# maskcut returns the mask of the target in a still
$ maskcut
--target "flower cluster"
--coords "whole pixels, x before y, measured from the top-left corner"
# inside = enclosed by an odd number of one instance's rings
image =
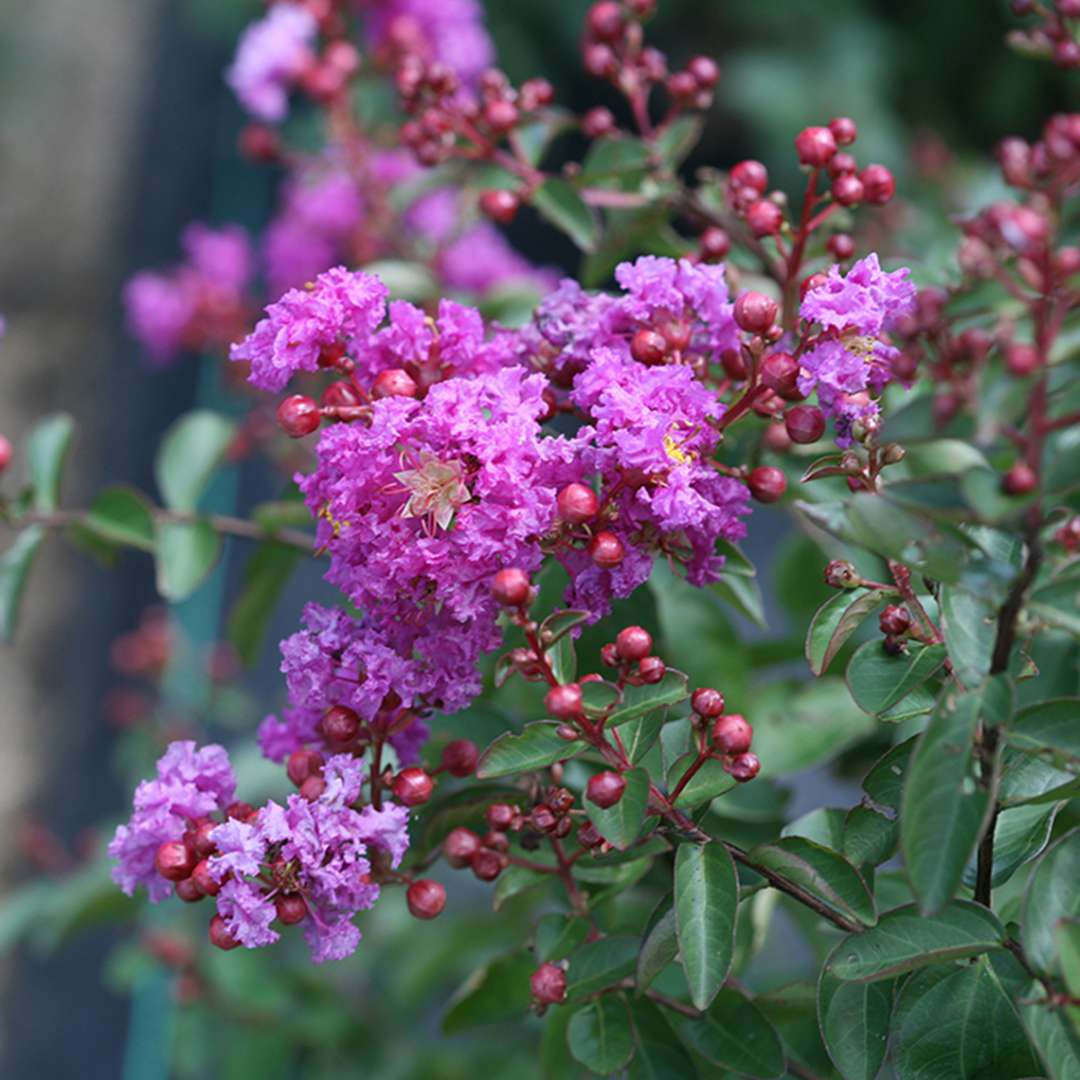
[[[217,913],[210,921],[210,940],[220,947],[262,947],[278,941],[280,933],[273,924],[302,924],[314,963],[350,956],[361,938],[352,916],[373,906],[379,895],[378,868],[396,869],[408,847],[408,809],[392,803],[355,809],[363,786],[364,764],[350,753],[311,763],[311,782],[281,805],[271,800],[259,810],[234,801],[235,779],[225,750],[217,745],[196,750],[194,742],[172,743],[157,764],[157,779],[139,784],[131,821],[118,827],[108,852],[118,861],[113,877],[129,896],[142,884],[155,902],[174,892],[187,902],[215,899]]]

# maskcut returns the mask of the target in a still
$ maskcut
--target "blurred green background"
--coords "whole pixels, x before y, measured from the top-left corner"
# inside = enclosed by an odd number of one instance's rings
[[[11,326],[4,342],[0,429],[15,437],[44,410],[73,410],[83,425],[73,495],[119,479],[146,486],[156,437],[175,415],[217,393],[211,369],[190,362],[160,376],[146,373],[119,325],[118,288],[133,269],[174,259],[179,229],[191,219],[237,220],[257,229],[273,196],[266,174],[237,161],[232,149],[243,119],[220,79],[241,27],[261,9],[254,0],[42,0],[36,5],[0,5],[0,158],[6,175],[0,209],[0,306]],[[453,904],[471,915],[417,932],[400,903],[388,902],[362,921],[366,940],[353,962],[319,970],[269,953],[211,958],[224,998],[181,1013],[171,978],[112,930],[95,929],[48,953],[21,948],[0,967],[3,1012],[0,1076],[150,1079],[167,1075],[172,1047],[183,1075],[436,1077],[535,1075],[537,1047],[514,1027],[441,1037],[437,1028],[448,994],[482,960],[522,938],[524,923],[513,903],[496,918],[487,911],[487,891],[456,875]],[[724,72],[702,144],[687,165],[724,167],[748,155],[765,161],[779,187],[797,181],[791,142],[800,127],[846,113],[860,124],[859,159],[885,163],[897,173],[907,245],[945,273],[950,247],[941,227],[945,218],[999,191],[987,154],[1007,132],[1035,136],[1046,113],[1074,106],[1064,74],[1010,53],[1002,39],[1013,23],[1006,0],[662,0],[651,38],[677,65],[699,51],[717,55]],[[109,640],[132,626],[154,594],[147,564],[130,560],[113,577],[60,551],[36,581],[30,629],[0,667],[6,692],[0,715],[9,749],[0,776],[6,839],[0,845],[0,878],[8,887],[28,873],[14,838],[28,813],[71,841],[92,822],[119,818],[129,796],[101,710]],[[577,47],[585,0],[488,0],[489,19],[503,65],[514,80],[541,73],[557,85],[559,103],[575,108],[612,100],[605,87],[580,72]],[[533,258],[574,268],[571,249],[523,217],[512,237]],[[251,725],[279,702],[281,689],[271,655],[249,683]],[[760,512],[747,547],[757,559],[789,543],[786,518]],[[179,614],[193,649],[215,640],[219,611],[206,599]],[[764,980],[798,975],[802,957],[784,948],[764,960]],[[291,589],[280,616],[284,634],[315,581]],[[823,802],[829,777],[810,777],[795,795],[808,806]],[[777,583],[766,579],[770,608],[783,625]],[[206,705],[208,691],[185,678],[183,694]],[[172,909],[162,921],[185,920],[199,933],[199,916]],[[481,742],[492,734],[478,718],[467,734]],[[305,1048],[298,1061],[285,1052],[298,1040]]]

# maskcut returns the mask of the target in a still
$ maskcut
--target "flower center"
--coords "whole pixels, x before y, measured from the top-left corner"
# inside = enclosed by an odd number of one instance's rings
[[[422,450],[416,462],[416,467],[393,474],[410,496],[400,512],[403,517],[425,517],[433,527],[448,529],[457,509],[469,501],[471,495],[464,481],[464,472],[462,464],[455,460],[445,462],[429,451]]]

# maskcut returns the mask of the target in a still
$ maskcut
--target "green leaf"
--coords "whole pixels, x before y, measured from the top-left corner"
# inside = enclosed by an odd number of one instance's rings
[[[31,566],[45,536],[45,527],[35,525],[22,530],[8,549],[0,557],[0,640],[10,643],[15,633],[21,600]]]
[[[1024,900],[1021,937],[1028,962],[1039,971],[1051,974],[1061,971],[1061,959],[1056,946],[1055,936],[1060,920],[1080,918],[1080,826],[1055,842],[1040,858],[1028,882]]]
[[[785,1062],[782,1044],[776,1032],[756,1006],[734,989],[722,989],[711,1007],[700,1019],[671,1015],[673,1025],[685,1044],[712,1064],[748,1076],[769,1080],[785,1075]]]
[[[1039,1074],[1015,1009],[990,965],[982,959],[975,964],[959,967],[928,985],[931,979],[913,979],[905,985],[897,1005],[894,1032],[894,1063],[899,1080],[1010,1080]]]
[[[710,586],[712,591],[724,601],[730,604],[743,615],[762,629],[768,628],[764,610],[763,596],[756,578],[738,574],[723,576]]]
[[[722,762],[718,759],[710,758],[705,761],[679,794],[672,804],[681,809],[687,809],[699,806],[725,793],[733,788],[736,782],[723,768]],[[673,764],[667,775],[667,788],[669,792],[673,791],[685,773],[698,759],[697,751],[688,751]]]
[[[818,609],[809,626],[805,647],[805,654],[814,675],[819,676],[825,672],[837,653],[867,616],[884,604],[888,594],[885,590],[854,590],[837,593]]]
[[[847,668],[846,679],[853,698],[861,709],[871,715],[879,716],[886,713],[922,685],[941,668],[947,657],[946,650],[940,646],[926,646],[910,643],[906,653],[892,657],[884,651],[880,639],[864,643],[856,650]]]
[[[1049,840],[1054,820],[1062,804],[1033,803],[1001,810],[998,814],[995,823],[991,887],[996,888],[1008,881],[1018,868],[1036,857],[1045,847]],[[978,861],[973,857],[965,868],[963,880],[967,887],[974,888]]]
[[[256,661],[261,643],[279,597],[288,581],[300,553],[296,548],[268,540],[260,545],[250,557],[245,568],[243,589],[233,606],[228,620],[228,637],[245,663],[251,665]]]
[[[1019,1007],[1022,1021],[1032,1044],[1046,1068],[1046,1074],[1050,1080],[1080,1080],[1080,1037],[1068,1018],[1068,1008],[1060,1006],[1055,1007],[1045,1002],[1043,987],[1034,981],[1024,995]]]
[[[53,511],[59,506],[59,493],[63,467],[70,445],[74,430],[74,422],[68,414],[59,413],[45,418],[36,425],[28,437],[26,444],[26,454],[28,460],[33,506],[38,511]]]
[[[834,952],[825,969],[841,980],[865,982],[888,978],[932,964],[977,955],[1001,948],[1005,933],[996,916],[986,908],[969,901],[955,901],[935,917],[925,917],[913,904],[883,914],[875,927],[859,934],[849,935]]]
[[[605,989],[632,973],[637,959],[638,943],[636,939],[628,936],[610,936],[584,945],[572,956],[567,976],[567,991],[569,996],[579,997]]]
[[[872,768],[863,781],[863,789],[876,805],[898,811],[901,804],[905,775],[920,736],[913,736],[889,750]]]
[[[639,999],[631,1002],[630,1009],[636,1035],[637,1051],[630,1067],[629,1080],[685,1080],[695,1075],[694,1065],[660,1010],[648,1000]]]
[[[674,890],[677,934],[682,963],[690,990],[691,999],[697,1008],[704,1010],[718,993],[730,969],[734,953],[734,938],[736,911],[738,903],[738,881],[733,861],[724,846],[718,843],[696,844],[687,843],[679,846],[675,860]]]
[[[152,552],[155,544],[153,515],[149,504],[141,494],[134,489],[118,486],[102,490],[95,498],[88,512],[85,525],[97,536],[111,543],[121,544]]]
[[[438,295],[438,286],[433,275],[429,269],[421,264],[404,260],[383,259],[365,264],[365,272],[379,277],[389,290],[391,296],[395,299],[401,299],[419,303],[433,298]]]
[[[155,463],[155,473],[159,490],[166,506],[177,511],[191,512],[197,509],[198,502],[229,446],[234,433],[234,424],[224,416],[207,410],[195,410],[178,419],[167,431],[160,445]]]
[[[478,779],[488,779],[535,770],[572,757],[584,750],[586,746],[582,740],[568,741],[561,738],[555,733],[558,725],[548,722],[538,722],[527,725],[521,734],[506,733],[498,737],[484,752],[479,761],[476,775]]]
[[[655,710],[626,723],[621,728],[619,734],[629,759],[635,764],[641,761],[656,742],[666,719],[667,707]]]
[[[829,1057],[845,1080],[873,1080],[878,1075],[886,1055],[893,1002],[894,984],[891,980],[866,983],[843,982],[828,972],[831,956],[820,973],[817,998],[819,1027]]]
[[[518,951],[496,959],[473,973],[451,998],[442,1022],[442,1029],[445,1034],[450,1035],[481,1025],[520,1018],[528,1009],[531,998],[529,979],[536,965],[535,960],[530,954]]]
[[[548,647],[574,629],[588,621],[589,613],[584,611],[566,609],[554,612],[541,623],[539,630],[539,638],[544,647]]]
[[[1075,573],[1055,580],[1033,592],[1026,606],[1029,614],[1051,625],[1075,634],[1080,634],[1080,576]]]
[[[619,136],[594,140],[582,163],[581,174],[582,182],[590,187],[601,187],[631,189],[638,184],[648,168],[650,153],[648,146],[639,139]]]
[[[625,1002],[618,996],[606,996],[581,1008],[571,1017],[567,1031],[568,1046],[573,1057],[595,1073],[607,1075],[617,1071],[628,1063],[634,1052],[634,1039]]]
[[[529,868],[511,865],[501,873],[496,883],[492,896],[492,906],[494,911],[499,912],[507,901],[513,897],[529,890],[552,882],[552,875]]]
[[[954,674],[968,689],[978,686],[989,671],[996,628],[995,611],[986,596],[977,595],[959,586],[942,585],[939,599],[942,630]]]
[[[558,682],[562,684],[573,682],[576,678],[577,666],[577,657],[573,639],[569,634],[558,638],[552,646],[544,651],[552,672]]]
[[[621,774],[627,785],[621,799],[613,806],[604,810],[588,799],[584,799],[584,805],[587,815],[603,838],[620,850],[626,850],[636,841],[644,821],[649,791],[649,777],[644,769],[633,769]]]
[[[864,805],[852,807],[845,819],[841,849],[846,858],[857,867],[877,866],[893,857],[898,843],[898,824],[884,815]]]
[[[975,771],[973,743],[983,698],[977,691],[958,696],[948,691],[943,697],[915,749],[906,773],[900,818],[900,842],[907,872],[924,913],[937,913],[953,896],[992,809],[991,792],[979,783]]]
[[[620,691],[614,684],[601,680],[595,680],[581,684],[583,708],[586,715],[593,718],[605,715],[612,706],[619,700]]]
[[[532,204],[543,217],[566,234],[582,251],[591,252],[595,250],[598,237],[597,221],[594,214],[571,185],[561,178],[553,177],[543,182],[532,195]]]
[[[704,119],[695,113],[683,116],[663,128],[658,135],[656,144],[665,162],[672,168],[677,168],[699,142],[704,124]]]
[[[553,962],[563,959],[571,954],[585,941],[590,929],[588,921],[583,918],[566,916],[558,914],[549,914],[541,917],[537,925],[535,936],[535,952],[538,960],[544,962]]]
[[[609,717],[608,727],[621,725],[645,715],[662,706],[668,706],[680,703],[689,697],[687,676],[681,672],[668,667],[662,680],[654,685],[629,686],[625,688],[622,701]]]
[[[842,915],[866,926],[873,926],[877,919],[873,897],[858,871],[838,853],[801,836],[787,836],[775,842],[756,847],[750,852],[753,861],[797,883]]]
[[[1020,710],[1004,733],[1006,741],[1011,745],[1030,753],[1039,754],[1056,764],[1076,771],[1080,770],[1080,698],[1062,698],[1039,703]]]
[[[214,567],[221,550],[221,539],[208,523],[200,520],[190,524],[159,522],[157,528],[156,553],[157,588],[161,596],[170,601],[177,602],[190,596],[206,578]]]
[[[636,963],[635,979],[638,992],[642,993],[663,970],[677,958],[679,947],[678,943],[675,908],[670,902],[665,910],[651,921],[651,925],[647,928]]]

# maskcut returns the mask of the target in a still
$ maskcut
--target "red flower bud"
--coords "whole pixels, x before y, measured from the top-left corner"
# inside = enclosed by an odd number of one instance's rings
[[[195,864],[194,855],[182,840],[164,842],[157,848],[154,859],[155,868],[160,875],[166,879],[175,882],[181,881],[189,876]]]
[[[708,262],[714,262],[722,260],[729,253],[731,245],[729,236],[724,229],[717,227],[709,227],[699,237],[699,250],[702,260]]]
[[[401,771],[394,779],[392,789],[395,799],[403,805],[409,807],[421,805],[429,800],[434,789],[434,781],[424,770],[418,767],[410,767]]]
[[[475,854],[471,861],[471,867],[474,874],[480,881],[493,881],[498,877],[504,866],[503,859],[499,853],[482,846]]]
[[[837,146],[834,136],[829,128],[814,126],[803,129],[796,137],[795,144],[800,163],[816,168],[824,167],[836,152]]]
[[[209,928],[209,939],[212,945],[226,951],[236,948],[240,944],[227,929],[224,919],[219,915],[214,915],[210,921]]]
[[[864,188],[864,197],[866,202],[877,205],[883,205],[889,202],[895,194],[895,180],[890,170],[880,164],[870,164],[859,174]]]
[[[279,405],[277,411],[278,424],[290,438],[301,438],[315,431],[320,426],[321,418],[318,405],[312,398],[302,395],[293,395],[284,399]]]
[[[574,482],[563,488],[557,495],[557,510],[559,518],[572,525],[581,525],[595,517],[599,509],[599,499],[592,489],[583,484]]]
[[[663,679],[666,672],[666,667],[662,659],[656,656],[647,656],[638,662],[638,678],[643,684],[652,685],[659,683]]]
[[[323,756],[315,751],[307,749],[299,749],[290,753],[287,763],[287,775],[291,782],[298,787],[304,783],[309,777],[320,775],[324,764]]]
[[[763,503],[770,503],[775,502],[782,498],[786,491],[787,483],[786,475],[781,469],[771,466],[759,466],[750,472],[747,478],[747,483],[752,497],[757,501]]]
[[[785,424],[788,434],[794,442],[802,444],[814,443],[820,439],[824,433],[826,425],[825,416],[821,409],[815,406],[804,405],[792,408],[785,414]]]
[[[480,197],[480,208],[483,213],[492,220],[501,224],[508,224],[514,220],[520,207],[520,199],[514,192],[504,189],[485,190]]]
[[[897,636],[904,634],[910,628],[912,617],[906,608],[896,605],[889,605],[879,614],[879,625],[882,632],[886,634]]]
[[[713,89],[720,79],[720,67],[710,56],[699,55],[692,58],[687,65],[687,71],[691,74],[702,89]]]
[[[588,551],[595,564],[602,569],[614,569],[621,564],[625,556],[625,549],[621,540],[614,533],[605,530],[597,533],[589,545]]]
[[[833,197],[841,206],[850,207],[856,205],[861,202],[865,194],[863,182],[857,177],[849,173],[844,173],[836,178],[832,183],[831,190]]]
[[[653,330],[645,328],[637,331],[631,340],[631,356],[640,363],[648,365],[657,365],[663,363],[667,355],[669,345],[663,335]]]
[[[625,24],[624,18],[620,4],[613,0],[602,0],[590,9],[587,15],[586,24],[587,32],[597,40],[611,42],[617,40],[622,34]]]
[[[441,762],[443,768],[453,776],[460,778],[471,775],[475,771],[479,755],[477,746],[471,740],[459,739],[448,743],[442,751]]]
[[[539,967],[530,977],[530,986],[532,997],[539,1005],[546,1006],[563,1002],[566,997],[567,978],[564,970],[554,963],[546,962]]]
[[[216,896],[222,885],[210,874],[209,860],[203,857],[195,866],[191,874],[191,878],[197,885],[203,894],[210,896]]]
[[[611,110],[602,106],[598,106],[589,110],[584,116],[582,122],[582,128],[585,135],[589,138],[600,138],[611,134],[616,128],[616,120]]]
[[[653,642],[650,633],[640,626],[632,626],[622,629],[617,636],[615,644],[617,653],[624,661],[639,661],[650,654]]]
[[[766,167],[759,161],[748,159],[736,164],[731,170],[729,176],[731,182],[734,186],[751,189],[759,194],[763,194],[768,184],[768,175]]]
[[[739,327],[745,331],[757,334],[766,332],[774,324],[778,310],[778,305],[773,299],[761,293],[746,290],[737,297],[734,307],[734,318]]]
[[[717,717],[712,730],[712,743],[720,753],[736,755],[745,753],[751,746],[753,731],[751,725],[739,714],[730,714]]]
[[[274,901],[277,917],[284,925],[294,925],[302,922],[307,915],[308,911],[306,902],[302,896],[296,893],[285,893],[277,896]]]
[[[849,145],[856,140],[858,132],[854,120],[847,117],[837,117],[830,121],[828,127],[837,145]]]
[[[1008,495],[1016,495],[1027,494],[1036,488],[1038,484],[1038,477],[1034,469],[1025,462],[1017,462],[1004,475],[1002,479],[1002,488]]]
[[[545,708],[550,715],[558,719],[568,720],[580,715],[582,708],[582,694],[580,686],[576,682],[552,687],[545,696]]]
[[[523,570],[516,568],[507,568],[497,572],[493,579],[492,586],[492,593],[497,603],[509,607],[519,607],[527,602],[532,592],[528,575]]]
[[[334,705],[327,710],[322,719],[322,730],[326,739],[331,743],[342,745],[352,742],[360,731],[360,718],[354,710],[344,705]]]
[[[762,199],[751,204],[746,213],[746,223],[755,237],[761,238],[778,233],[784,218],[780,208],[772,201]]]
[[[377,375],[372,384],[372,397],[377,400],[398,396],[412,398],[417,395],[418,387],[414,380],[404,369],[385,369]]]
[[[727,772],[738,782],[747,782],[755,778],[760,770],[760,762],[757,756],[751,752],[746,752],[738,755],[730,760],[725,767]]]
[[[724,707],[724,695],[719,691],[713,688],[703,687],[695,690],[691,697],[691,705],[694,712],[705,718],[713,718],[721,715]]]
[[[591,777],[586,787],[586,798],[602,809],[607,809],[617,804],[623,796],[626,786],[626,780],[619,774],[612,771],[604,771]]]
[[[788,400],[796,399],[800,396],[797,385],[800,367],[794,357],[784,352],[773,352],[763,359],[761,369],[761,381],[769,388],[782,397]]]
[[[452,830],[444,839],[442,847],[444,857],[449,865],[456,868],[461,868],[469,864],[481,847],[480,839],[473,831],[463,827],[459,827]]]
[[[446,891],[443,885],[430,879],[419,879],[411,884],[407,890],[406,895],[407,906],[410,912],[414,917],[422,919],[432,919],[438,916],[444,910],[446,903]]]

